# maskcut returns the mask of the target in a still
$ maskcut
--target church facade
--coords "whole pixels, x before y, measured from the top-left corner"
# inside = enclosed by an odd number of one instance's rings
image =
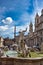
[[[36,13],[35,20],[35,25],[34,26],[35,28],[33,33],[33,26],[32,22],[30,22],[29,29],[29,34],[25,36],[24,34],[25,41],[26,39],[26,43],[29,47],[38,46],[36,45],[40,46],[43,41],[43,9],[42,9],[40,17],[37,12],[37,15]],[[19,40],[19,36],[16,36],[16,42],[20,41]],[[14,33],[15,31],[14,35],[16,35],[16,27],[15,29]]]

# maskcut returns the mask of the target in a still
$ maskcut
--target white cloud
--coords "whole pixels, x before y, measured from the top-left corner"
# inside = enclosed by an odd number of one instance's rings
[[[8,37],[12,37],[13,39],[14,35],[14,26],[10,27],[7,25],[3,26],[0,26],[0,36]]]
[[[35,0],[34,2],[33,0],[34,11],[35,15],[37,12],[40,16],[41,15],[41,11],[43,8],[43,1],[41,1]]]
[[[11,17],[7,17],[7,18],[2,20],[3,23],[6,24],[11,24],[13,21]]]
[[[26,12],[23,14],[22,15],[20,18],[24,23],[27,22],[25,23],[29,22],[30,18],[28,13]]]
[[[8,26],[6,25],[4,26],[0,26],[0,31],[4,31],[8,29]]]
[[[14,32],[14,26],[10,27],[7,31],[10,33],[8,34],[13,34]]]

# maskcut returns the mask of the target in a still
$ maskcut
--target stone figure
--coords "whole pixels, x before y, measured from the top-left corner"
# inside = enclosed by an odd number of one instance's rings
[[[24,44],[24,34],[27,30],[27,27],[26,30],[20,31],[19,34],[19,45],[20,49],[23,48]]]
[[[27,57],[28,53],[28,51],[25,46],[26,43],[24,39],[24,34],[27,30],[27,27],[26,30],[20,31],[19,34],[19,50],[21,53],[22,58],[23,57]]]

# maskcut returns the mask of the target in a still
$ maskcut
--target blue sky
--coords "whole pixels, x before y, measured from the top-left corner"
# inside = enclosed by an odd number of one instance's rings
[[[12,38],[14,37],[14,28],[15,24],[17,28],[16,31],[17,29],[17,35],[18,33],[20,30],[20,29],[25,30],[27,27],[27,34],[29,31],[29,24],[31,20],[34,25],[34,21],[36,13],[38,12],[39,16],[41,13],[41,9],[43,9],[43,0],[39,1],[41,0],[0,0],[0,36],[5,37],[3,38],[7,37]]]

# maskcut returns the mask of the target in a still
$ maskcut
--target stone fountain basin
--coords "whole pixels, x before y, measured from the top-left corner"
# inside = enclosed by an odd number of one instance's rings
[[[0,63],[3,63],[2,64],[3,65],[43,65],[43,57],[41,57],[29,58],[17,57],[16,53],[17,55],[17,52],[13,51],[12,52],[10,51],[5,54],[7,55],[8,53],[9,57],[1,57],[0,59]],[[16,54],[12,56],[12,53]],[[10,52],[10,53],[9,54],[9,52]],[[16,56],[15,57],[15,55],[16,55]],[[0,64],[0,65],[1,65],[1,64]]]
[[[15,57],[14,59],[13,57],[2,57],[2,58],[0,58],[0,61],[2,63],[2,65],[43,65],[43,58],[42,57],[39,58],[38,56],[37,58],[19,58],[19,57]],[[1,64],[0,65],[1,65]]]

